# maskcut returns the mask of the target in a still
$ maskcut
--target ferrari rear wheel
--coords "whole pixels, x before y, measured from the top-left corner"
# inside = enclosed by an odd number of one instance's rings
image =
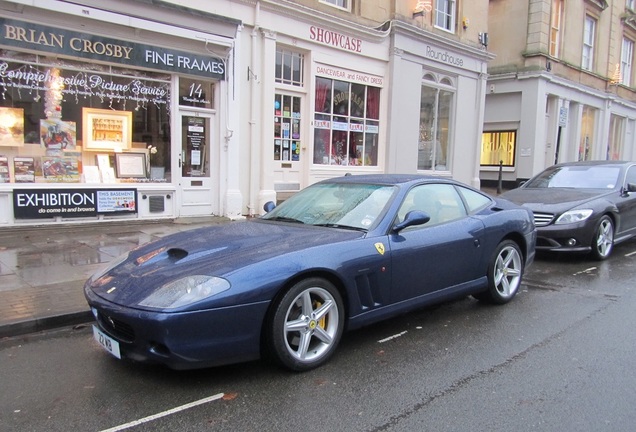
[[[344,313],[343,302],[340,294],[333,284],[321,278],[309,278],[299,282],[286,292],[274,308],[271,322],[268,329],[270,333],[268,339],[271,351],[277,361],[286,368],[296,371],[306,371],[322,365],[332,356],[340,340],[344,325]]]
[[[613,248],[614,238],[614,226],[611,218],[607,216],[603,216],[600,220],[595,232],[591,247],[593,257],[598,260],[603,260],[609,257]]]
[[[516,294],[519,288],[523,274],[524,268],[524,261],[519,247],[516,242],[509,240],[504,240],[497,248],[488,269],[488,291],[475,295],[476,299],[496,304],[503,304],[509,302]]]

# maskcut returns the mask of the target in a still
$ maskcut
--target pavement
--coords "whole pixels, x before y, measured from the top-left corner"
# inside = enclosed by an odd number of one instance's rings
[[[117,221],[76,225],[23,227],[17,226],[0,228],[0,339],[91,322],[93,318],[83,294],[83,285],[90,276],[113,259],[137,246],[173,233],[211,224],[230,223],[228,218],[211,216],[198,218],[181,218],[158,221]],[[486,192],[496,196],[496,189],[482,188]]]
[[[16,226],[0,228],[0,339],[90,322],[93,318],[83,294],[83,285],[90,276],[113,259],[137,246],[173,233],[211,224],[230,223],[226,218],[210,216],[201,218],[182,218],[159,221],[118,221],[75,225],[24,227]]]

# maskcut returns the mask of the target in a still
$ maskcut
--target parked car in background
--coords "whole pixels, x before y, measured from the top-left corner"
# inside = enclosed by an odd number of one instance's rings
[[[559,164],[546,169],[526,182],[520,187],[500,195],[518,204],[526,206],[533,211],[538,233],[537,250],[591,253],[595,259],[603,260],[609,257],[615,244],[631,238],[636,234],[636,163],[621,161],[585,161]]]
[[[264,354],[290,370],[305,371],[324,364],[333,354],[344,330],[361,327],[417,308],[465,295],[496,304],[508,303],[518,291],[525,267],[533,262],[536,232],[530,210],[448,179],[410,175],[360,175],[325,180],[304,189],[275,208],[272,202],[265,205],[269,212],[260,218],[202,228],[168,236],[127,253],[88,280],[83,290],[96,320],[94,338],[115,357],[162,364],[179,369],[211,366],[255,359]]]

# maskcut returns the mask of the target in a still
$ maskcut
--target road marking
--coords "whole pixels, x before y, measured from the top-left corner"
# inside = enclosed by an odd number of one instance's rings
[[[636,251],[629,253],[624,256],[629,257],[636,254]]]
[[[573,274],[574,276],[582,274],[588,274],[595,270],[597,270],[597,267],[592,267],[581,271],[577,272]]]
[[[383,343],[388,341],[402,336],[408,332],[406,331],[404,331],[400,333],[386,338],[378,341],[379,343]]]
[[[196,401],[153,415],[137,420],[118,426],[101,431],[102,432],[115,432],[120,431],[142,424],[182,411],[186,410],[190,408],[210,402],[216,400],[221,399],[224,395],[224,393],[219,393],[219,394],[206,398]]]

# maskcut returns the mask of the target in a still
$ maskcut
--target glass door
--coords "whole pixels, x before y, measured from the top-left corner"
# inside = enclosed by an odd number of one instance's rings
[[[179,185],[181,189],[179,211],[180,216],[190,216],[209,215],[218,212],[213,185],[211,168],[213,164],[211,160],[212,114],[193,111],[180,111],[181,130],[181,149],[178,162],[180,177]]]

